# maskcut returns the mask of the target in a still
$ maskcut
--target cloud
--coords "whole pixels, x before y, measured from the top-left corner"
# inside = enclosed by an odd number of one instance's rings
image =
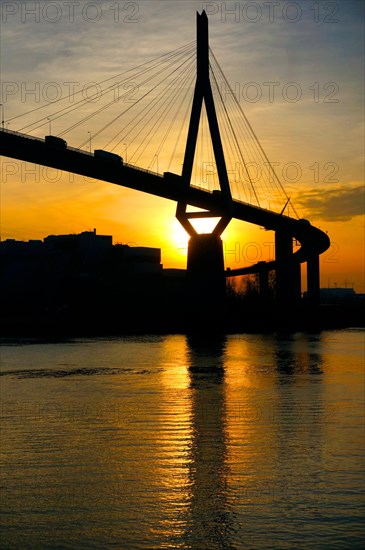
[[[310,217],[330,221],[350,221],[354,216],[364,215],[364,188],[362,184],[348,188],[322,190],[314,189],[310,190],[295,198],[295,203],[310,213]]]

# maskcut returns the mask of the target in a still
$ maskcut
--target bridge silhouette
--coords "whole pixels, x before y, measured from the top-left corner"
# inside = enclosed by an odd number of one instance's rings
[[[116,154],[99,149],[92,153],[90,132],[90,151],[68,146],[61,133],[56,136],[48,135],[45,139],[26,133],[5,128],[4,119],[0,131],[0,155],[30,162],[100,180],[168,199],[177,203],[176,216],[189,235],[187,270],[192,294],[190,299],[203,307],[209,302],[212,306],[212,295],[223,296],[224,278],[255,273],[259,275],[260,290],[263,294],[268,284],[269,270],[276,270],[276,300],[281,305],[297,304],[301,294],[301,263],[307,263],[307,294],[309,303],[318,304],[320,283],[319,256],[329,248],[330,240],[326,234],[307,220],[285,214],[290,201],[274,172],[274,176],[283,192],[281,210],[277,211],[260,206],[247,166],[244,155],[238,145],[235,151],[244,165],[255,198],[256,205],[232,196],[231,184],[227,169],[224,149],[211,84],[212,66],[209,59],[208,19],[204,11],[197,15],[196,78],[181,174],[166,171],[162,174],[134,165]],[[275,233],[275,259],[236,269],[224,269],[221,234],[233,218],[256,225]],[[218,182],[215,189],[207,189],[192,183],[194,157],[196,153],[203,105],[205,110],[217,172]],[[220,218],[211,234],[199,234],[192,223],[195,218]],[[266,156],[246,118],[249,129],[252,133],[257,151],[267,160]],[[50,117],[42,117],[41,126],[50,123]],[[293,239],[300,243],[299,250],[293,251]],[[227,113],[221,94],[217,96]],[[227,119],[234,136],[231,120]],[[213,299],[213,306],[219,303]]]

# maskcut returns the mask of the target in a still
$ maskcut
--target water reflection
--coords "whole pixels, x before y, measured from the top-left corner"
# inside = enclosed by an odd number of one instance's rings
[[[191,454],[189,464],[189,474],[191,485],[191,504],[190,511],[191,515],[186,534],[188,547],[203,549],[221,549],[232,548],[230,537],[232,531],[231,518],[228,508],[228,471],[227,460],[226,397],[224,359],[227,342],[225,337],[217,338],[214,341],[195,337],[188,337],[188,370],[190,379],[192,410],[192,435]]]
[[[276,363],[276,368],[279,375],[283,375],[278,380],[282,382],[290,382],[291,380],[289,375],[305,373],[321,375],[323,371],[323,359],[321,351],[321,340],[318,335],[300,334],[286,336],[277,335],[274,344],[274,359]]]
[[[277,376],[276,382],[277,400],[275,413],[276,437],[275,446],[276,450],[274,463],[276,483],[279,488],[278,500],[282,502],[282,506],[286,506],[285,502],[297,505],[313,513],[318,503],[318,498],[321,487],[321,466],[323,462],[323,431],[326,420],[326,414],[323,396],[322,376],[323,372],[323,355],[321,349],[321,341],[319,337],[306,334],[297,334],[286,337],[277,336],[273,354]],[[302,476],[297,476],[300,467]]]
[[[283,514],[292,515],[292,507],[299,506],[304,514],[314,514],[322,484],[320,466],[323,462],[323,423],[325,418],[322,391],[323,357],[320,339],[305,334],[291,336],[256,337],[255,342],[243,339],[238,347],[235,339],[222,337],[213,341],[196,337],[187,339],[187,358],[191,395],[191,451],[188,460],[190,488],[190,512],[186,527],[185,539],[188,548],[215,549],[237,548],[244,541],[250,546],[264,547],[264,539],[269,540],[259,529],[256,515],[250,507],[263,506],[273,537],[273,543],[278,534],[274,523],[278,507]]]
[[[128,339],[80,342],[67,347],[61,344],[9,347],[1,352],[5,371],[1,386],[2,408],[2,452],[4,527],[3,548],[125,548],[148,549],[306,548],[362,547],[363,415],[363,338],[359,333],[339,332],[332,335],[234,335],[209,341],[178,335],[155,339]],[[73,369],[83,376],[58,376]]]
[[[187,337],[188,349],[188,368],[192,385],[196,383],[200,383],[204,380],[214,383],[222,383],[224,378],[224,355],[226,351],[227,343],[227,337],[223,335],[218,335],[213,339],[208,337],[197,335],[192,335]],[[201,386],[204,388],[204,384]]]

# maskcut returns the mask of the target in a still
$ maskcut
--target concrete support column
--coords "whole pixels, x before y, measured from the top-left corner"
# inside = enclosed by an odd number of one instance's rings
[[[187,301],[186,306],[187,320],[192,328],[212,328],[221,326],[223,319],[225,299],[226,283],[224,270],[223,247],[222,241],[219,236],[212,234],[198,234],[190,237],[188,245],[187,272]]]
[[[320,279],[319,258],[319,254],[314,254],[307,260],[307,290],[308,302],[313,305],[319,305],[320,301]]]
[[[276,271],[276,298],[278,303],[282,305],[294,305],[299,302],[301,295],[301,279],[300,264],[293,258],[293,247],[292,236],[286,232],[282,231],[275,231],[275,249]]]
[[[293,259],[292,268],[293,276],[292,280],[293,286],[292,290],[293,294],[293,297],[295,301],[296,302],[300,301],[302,293],[301,292],[301,267],[299,262],[294,260]]]
[[[269,285],[268,270],[266,264],[266,262],[262,261],[257,264],[259,268],[258,272],[259,288],[259,293],[260,299],[264,302],[268,301],[269,295]]]

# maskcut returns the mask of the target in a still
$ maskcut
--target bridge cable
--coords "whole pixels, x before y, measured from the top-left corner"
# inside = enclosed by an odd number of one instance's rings
[[[146,124],[145,118],[146,114],[147,114],[157,106],[164,96],[163,93],[170,88],[172,88],[174,84],[180,77],[180,75],[178,75],[172,83],[168,83],[162,91],[161,95],[154,98],[151,104],[146,106],[143,110],[134,117],[127,125],[128,126],[134,122],[139,116],[140,119],[134,125],[127,133],[123,135],[119,142],[115,145],[113,149],[119,145],[138,125],[141,121],[143,115],[143,126],[137,134],[135,138],[139,135],[141,131],[146,130],[146,126],[152,119],[155,114],[154,112]],[[122,131],[118,131],[116,135],[110,139],[106,145],[106,147],[112,143],[116,137],[120,135]],[[177,71],[182,66],[189,60],[185,60],[180,66],[176,68],[173,72]],[[159,82],[149,93],[162,84]],[[147,108],[147,113],[143,114],[146,110]],[[175,93],[173,89],[171,93]],[[169,95],[165,100],[166,102]]]
[[[171,92],[170,95],[171,98],[167,109],[165,109],[165,113],[159,118],[157,120],[149,132],[145,134],[145,136],[140,145],[137,149],[134,154],[136,154],[138,150],[143,144],[147,139],[150,134],[151,136],[139,155],[136,160],[137,162],[149,144],[159,128],[162,124],[171,108],[174,104],[173,102],[175,98],[174,95],[179,95],[180,91],[182,91],[178,87],[177,90]],[[157,112],[152,116],[150,120],[156,115],[166,102],[168,99],[167,97],[166,99],[159,108]],[[188,75],[193,73],[193,66],[191,66],[190,72]],[[184,79],[187,81],[187,78]]]
[[[247,165],[245,160],[241,149],[239,143],[236,133],[233,127],[231,119],[229,115],[225,104],[222,97],[221,93],[214,71],[212,71],[213,76],[224,111],[227,120],[231,131],[232,132],[237,149],[250,183],[252,189],[257,203],[260,208],[260,203],[258,198],[254,187],[252,181],[251,176],[248,170]]]
[[[233,159],[235,170],[237,165],[236,160],[237,157],[243,156],[241,148],[239,144],[239,140],[237,134],[235,137],[235,131],[232,131],[233,125],[228,114],[228,110],[221,94],[220,92],[217,103],[217,111],[219,116],[222,110],[221,122],[223,127],[223,131],[227,137],[227,142],[229,146]],[[246,162],[242,165],[246,166],[246,170],[248,177],[248,181],[252,183],[249,188],[250,198],[245,200],[247,203],[251,203],[251,197],[252,189],[254,192],[252,179]],[[220,87],[218,87],[217,76],[214,71],[212,63],[211,68],[213,74],[212,78],[216,80],[216,84],[219,93]],[[242,181],[242,188],[246,197],[246,192],[245,185],[243,185],[244,181]],[[247,151],[247,156],[251,158],[250,150]],[[236,186],[239,196],[240,194],[240,188]],[[241,169],[239,172],[240,180],[242,176]],[[234,148],[237,153],[232,153]]]
[[[116,116],[99,130],[92,135],[95,137],[97,136],[114,123],[122,116],[131,109],[138,103],[139,103],[153,91],[161,85],[161,82],[158,82],[155,86],[148,91],[132,105],[120,113]],[[164,72],[170,65],[163,68],[154,75],[148,78],[141,83],[142,86],[154,78],[158,75]],[[80,122],[67,129],[67,132],[84,122],[84,121],[89,120],[91,116],[86,117]],[[174,72],[183,65],[186,61],[185,59],[179,67],[172,72]],[[86,139],[79,147],[83,147],[87,142]],[[66,132],[64,132],[59,135],[62,135]],[[110,106],[110,104],[107,105]]]
[[[274,180],[273,184],[277,184],[271,189],[275,192],[275,195],[280,198],[279,199],[278,204],[280,204],[280,211],[282,208],[282,194],[280,197],[278,193],[279,189],[286,199],[287,201],[287,196],[285,192],[276,185],[278,184]],[[251,133],[252,135],[248,134],[250,136],[249,138],[249,142],[253,140],[253,144],[254,144],[256,149],[261,157],[264,161],[266,160],[257,144],[257,139],[255,140],[253,135],[252,132]],[[242,122],[245,122],[243,118],[239,119],[239,123],[242,130]],[[265,166],[270,165],[269,161],[262,164]],[[243,130],[246,135],[246,129],[244,125],[243,126]],[[269,172],[269,180],[271,180],[271,175]],[[248,148],[249,146],[248,153],[250,150],[250,146],[248,142]],[[270,199],[272,199],[272,196],[270,196]],[[227,84],[224,81],[225,85]],[[244,139],[248,139],[247,137]],[[257,164],[256,162],[253,164]],[[235,107],[236,109],[236,104]]]
[[[123,135],[119,141],[113,148],[113,150],[137,127],[139,123],[143,120],[144,129],[146,125],[145,117],[156,105],[160,100],[162,96],[161,93],[161,97],[157,96],[157,97],[153,99],[151,104],[146,106],[139,112],[136,115],[133,119],[129,121],[125,127],[111,138],[105,146],[107,147],[120,135],[123,130],[125,131],[130,125],[134,123],[134,124],[128,131],[128,132]],[[166,89],[172,86],[172,84],[167,84]],[[147,112],[145,112],[147,108]]]
[[[269,161],[267,156],[259,140],[252,127],[240,105],[235,95],[218,62],[213,52],[211,52],[214,60],[217,65],[224,80],[229,90],[232,95],[232,98],[236,105],[243,118],[251,132],[260,151],[267,163],[271,168],[275,179],[287,201],[288,196],[276,173],[276,172]],[[291,206],[295,214],[298,218],[298,215],[295,210],[292,204]]]
[[[158,61],[165,57],[172,57],[186,50],[191,48],[195,45],[195,41],[193,41],[167,53],[161,55],[151,60],[149,60],[131,69],[129,69],[118,74],[103,80],[95,84],[100,85],[140,68]],[[84,93],[84,89],[77,92],[71,92],[67,95],[40,106],[38,106],[24,113],[15,116],[8,119],[8,122],[10,122],[27,115],[37,111],[49,107],[51,103],[52,105],[69,98]],[[113,89],[114,85],[106,89]],[[97,96],[99,92],[97,92],[93,95]],[[86,101],[90,101],[90,98],[87,98]],[[151,68],[146,70],[152,70],[153,66]],[[80,102],[85,101],[83,98]]]
[[[116,89],[114,85],[102,90],[101,95],[97,92],[90,97],[83,98],[74,105],[65,107],[53,113],[52,121],[67,115],[76,110],[82,105],[90,102],[92,99],[100,97]],[[171,60],[171,59],[180,57],[193,48],[190,45],[190,48],[185,48],[184,51],[178,51],[169,56],[166,60],[160,61],[134,75],[134,78],[146,74],[156,68]],[[115,97],[114,99],[96,111],[95,111],[80,121],[59,134],[61,136],[95,116],[107,108],[115,102]],[[46,124],[50,117],[43,117],[38,121],[45,121],[32,129],[32,131]],[[27,129],[37,123],[37,121],[22,127],[20,131]],[[149,79],[148,79],[141,83],[143,84],[150,80],[157,76],[153,74]],[[121,97],[123,98],[129,95],[129,90]],[[126,80],[118,82],[118,86],[119,86]],[[64,113],[58,116],[54,116],[60,113]],[[174,60],[170,65],[174,63]]]
[[[191,108],[191,102],[190,100],[187,104],[185,112],[183,116],[181,124],[179,128],[177,139],[176,139],[174,147],[172,151],[167,169],[167,171],[170,171],[172,162],[175,158],[176,150],[179,144],[183,128],[187,126],[187,122]],[[187,87],[185,98],[190,90]],[[190,91],[192,94],[191,90]]]
[[[174,116],[171,120],[170,124],[164,135],[159,147],[157,150],[157,156],[161,151],[166,141],[166,140],[170,133],[172,128],[175,121],[175,117]],[[186,86],[186,89],[184,94],[179,104],[176,109],[176,112],[179,112],[184,102],[189,91],[189,87]],[[194,73],[194,66],[192,66],[183,84],[187,83],[187,82]]]
[[[228,113],[229,101],[225,101],[221,93],[219,93],[221,102],[224,111],[226,111],[228,116],[223,118],[224,121],[226,117],[228,122],[228,123],[232,129],[229,130],[232,135],[232,142],[238,154],[238,156],[242,155],[242,149],[240,145],[240,141],[236,130],[234,130],[233,123],[231,122],[231,118]],[[252,151],[249,142],[246,145],[246,155],[251,162],[252,156]],[[253,185],[252,177],[248,168],[248,164],[246,160],[246,170],[249,177],[249,182],[251,179],[251,190]],[[243,125],[243,132],[246,133],[246,129]],[[242,129],[239,123],[238,129]],[[245,141],[247,140],[247,137],[244,137]],[[216,78],[218,77],[214,72]],[[223,111],[223,115],[225,114]]]

